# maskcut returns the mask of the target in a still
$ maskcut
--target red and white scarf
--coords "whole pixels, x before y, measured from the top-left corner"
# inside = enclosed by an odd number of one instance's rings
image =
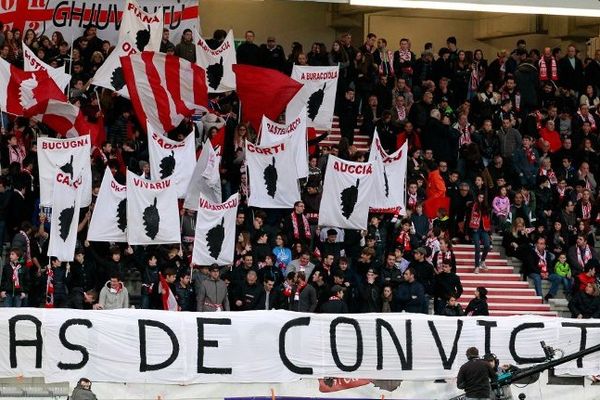
[[[445,252],[439,251],[437,255],[436,262],[436,269],[438,272],[442,271],[442,266],[445,260],[449,265],[451,262],[452,256],[452,252],[450,251]]]
[[[479,229],[481,222],[482,215],[479,209],[479,204],[474,202],[473,207],[471,213],[469,224],[470,228],[475,230]]]
[[[525,151],[528,163],[531,165],[535,164],[536,160],[535,151],[534,153],[533,148],[529,147],[528,148],[524,148],[524,152]]]
[[[46,295],[45,309],[46,308],[53,308],[54,306],[54,272],[51,266],[47,266],[47,271]]]
[[[25,260],[26,262],[31,260],[31,251],[30,240],[27,234],[22,230],[18,232],[25,238],[26,243],[25,256]]]
[[[586,264],[592,257],[591,251],[589,247],[589,245],[586,245],[582,251],[580,247],[577,246],[577,257],[578,263],[582,269],[584,268]]]
[[[11,262],[10,264],[12,268],[12,277],[13,285],[15,289],[21,289],[19,274],[20,270],[23,267],[18,263],[13,263]]]
[[[404,252],[408,252],[412,250],[412,248],[410,242],[410,236],[409,232],[402,231],[399,235],[396,240],[398,244],[400,244],[403,248]]]
[[[546,257],[546,251],[544,250],[543,254],[541,253],[536,249],[535,248],[535,252],[538,257],[538,265],[540,272],[541,276],[548,273],[548,267]]]
[[[394,75],[393,58],[393,52],[390,50],[385,50],[383,51],[379,51],[380,56],[381,60],[381,64],[379,66],[379,74],[382,75]],[[385,70],[384,65],[388,65],[387,66],[388,71]]]
[[[545,81],[549,80],[556,81],[558,80],[558,73],[556,59],[552,56],[550,60],[551,62],[551,74],[549,78],[548,74],[547,65],[547,61],[545,57],[539,61],[539,77],[540,81]]]
[[[566,188],[560,189],[562,188],[558,187],[556,189],[559,196],[559,201],[560,199],[561,203],[564,198],[566,193]]]
[[[162,299],[163,310],[168,311],[180,311],[180,308],[172,291],[168,283],[162,273],[159,273],[160,284],[158,289]]]
[[[470,124],[468,124],[463,127],[457,126],[457,128],[461,133],[461,135],[459,139],[459,147],[470,144],[472,141],[470,131]]]
[[[398,118],[398,121],[404,121],[406,118],[406,108],[403,106],[399,108],[397,107],[393,108],[396,110]]]
[[[538,176],[547,176],[552,186],[553,185],[557,184],[557,179],[556,175],[552,169],[548,169],[540,168]]]
[[[591,126],[591,130],[594,132],[597,130],[595,118],[591,115],[593,114],[588,113],[587,116],[582,115],[581,111],[577,111],[577,113],[579,117],[584,122],[589,122]]]
[[[300,235],[298,223],[298,216],[297,214],[294,210],[291,214],[291,219],[293,227],[293,234],[295,239],[300,239]],[[304,237],[308,239],[309,238],[311,237],[310,228],[310,226],[308,220],[304,215],[305,214],[301,214],[302,220],[303,220],[304,230]]]
[[[411,210],[411,211],[415,209],[418,202],[418,197],[417,193],[413,194],[412,195],[409,191],[408,196],[408,209]]]
[[[582,219],[585,220],[589,220],[591,217],[591,213],[592,205],[590,202],[584,203],[582,201],[581,205]]]

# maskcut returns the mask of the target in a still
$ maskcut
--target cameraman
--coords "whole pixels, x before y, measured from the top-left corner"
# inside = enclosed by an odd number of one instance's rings
[[[97,400],[96,396],[91,390],[92,383],[89,379],[81,377],[68,400]]]
[[[467,349],[466,354],[468,361],[460,367],[457,377],[457,388],[465,390],[466,400],[491,400],[490,381],[496,381],[496,373],[489,363],[479,358],[479,350],[475,347],[471,347]]]
[[[496,373],[497,377],[498,377],[510,370],[511,372],[517,369],[509,365],[502,365],[501,367],[499,361],[495,354],[491,353],[484,355],[483,360],[489,363]],[[495,400],[512,400],[512,396],[510,386],[498,386],[492,385],[492,394],[491,398]]]

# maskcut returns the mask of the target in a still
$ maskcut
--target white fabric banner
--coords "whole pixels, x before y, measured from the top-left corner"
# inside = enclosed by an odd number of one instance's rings
[[[219,168],[221,157],[217,155],[209,139],[207,139],[202,148],[202,150],[195,167],[186,195],[184,203],[184,208],[194,211],[198,209],[199,199],[201,195],[207,200],[212,203],[220,203],[222,199],[221,185]]]
[[[295,202],[300,200],[300,195],[296,173],[290,173],[290,167],[294,165],[296,159],[290,138],[271,146],[257,146],[247,141],[245,143],[245,153],[248,170],[250,195],[248,201],[249,206],[265,208],[292,208]]]
[[[87,240],[91,241],[106,242],[127,242],[127,187],[118,183],[114,178],[109,168],[106,168],[92,215],[88,230]]]
[[[219,265],[228,265],[233,264],[234,258],[236,238],[236,220],[237,210],[239,203],[239,195],[236,193],[223,203],[211,203],[200,196],[198,211],[196,221],[195,236],[192,259],[192,263],[196,265],[210,265],[215,263]]]
[[[288,105],[286,111],[286,115],[298,115],[305,106],[308,115],[307,126],[324,129],[331,129],[332,125],[339,71],[339,66],[328,67],[310,66],[304,66],[294,65],[293,68],[291,78],[304,85]]]
[[[363,163],[346,161],[331,155],[329,155],[327,164],[323,188],[323,195],[321,199],[318,226],[330,226],[348,229],[358,229],[363,230],[367,229],[368,222],[369,204],[373,195],[373,190],[376,189],[375,170],[373,163]]]
[[[73,261],[77,237],[77,230],[79,222],[81,195],[81,190],[83,187],[83,180],[80,174],[73,180],[66,176],[61,172],[57,172],[53,194],[53,200],[50,235],[48,249],[48,256],[55,256],[61,261]]]
[[[42,70],[47,71],[49,76],[54,80],[58,87],[64,90],[68,86],[71,79],[71,75],[65,72],[65,66],[54,68],[47,64],[36,56],[34,52],[22,41],[22,47],[24,63],[24,71],[35,71]]]
[[[237,63],[233,32],[231,29],[222,44],[216,49],[212,50],[200,36],[196,45],[196,63],[206,71],[206,81],[209,93],[220,93],[235,90],[236,86],[235,74],[232,69],[232,65]]]
[[[163,28],[162,9],[159,8],[155,13],[151,14],[145,12],[135,0],[128,0],[125,7],[119,32],[119,40],[114,49],[96,73],[92,79],[92,84],[106,88],[117,92],[123,96],[129,98],[129,94],[123,78],[120,57],[144,51],[159,51]]]
[[[176,188],[171,179],[149,181],[127,170],[127,225],[136,228],[127,230],[127,242],[132,245],[173,244],[180,243],[180,224]]]
[[[466,359],[466,349],[475,345],[481,353],[495,353],[502,363],[523,367],[544,361],[545,355],[539,343],[542,339],[550,346],[571,354],[600,342],[600,330],[594,328],[596,321],[535,316],[454,318],[406,313],[331,315],[273,311],[224,312],[211,314],[128,309],[97,311],[53,309],[0,308],[0,378],[44,377],[46,382],[76,382],[82,375],[94,382],[146,383],[184,385],[195,383],[272,383],[331,377],[354,379],[413,380],[453,379]],[[598,374],[600,352],[569,363],[556,368],[557,373],[570,373],[577,376]]]
[[[113,45],[118,42],[118,35],[126,2],[122,0],[70,0],[66,2],[62,0],[27,1],[8,0],[0,2],[0,13],[5,26],[11,29],[15,28],[23,32],[30,28],[34,30],[38,38],[44,35],[51,37],[52,33],[56,31],[62,33],[66,41],[70,42],[83,35],[85,28],[91,25],[97,26],[97,36],[103,40],[107,40]],[[175,2],[169,2],[166,6],[164,0],[139,0],[140,6],[151,13],[161,9],[164,14],[165,25],[170,31],[170,41],[174,43],[179,42],[184,29],[195,29],[198,25],[198,14],[199,5],[197,0],[179,0]]]
[[[397,150],[392,154],[387,154],[381,145],[377,130],[375,130],[369,154],[369,162],[373,162],[376,170],[376,188],[373,194],[370,206],[372,212],[380,212],[393,213],[397,212],[402,215],[406,215],[405,203],[406,191],[405,185],[407,172],[408,150],[408,146],[406,142]]]
[[[74,179],[74,172],[82,170],[82,176],[83,182],[81,186],[81,207],[87,207],[91,203],[92,193],[91,158],[91,143],[89,134],[77,137],[65,139],[60,139],[44,137],[39,137],[37,143],[37,151],[40,179],[40,206],[52,207],[53,195],[53,190],[57,173],[62,172],[63,177],[67,177],[72,180]]]
[[[155,180],[164,179],[170,177],[176,188],[177,192],[178,198],[185,198],[188,187],[190,183],[196,162],[195,153],[195,139],[193,130],[182,142],[172,140],[158,131],[157,129],[147,124],[149,157],[151,176]]]
[[[306,119],[306,111],[303,107],[299,114],[289,119],[286,124],[279,124],[271,120],[264,115],[261,123],[260,146],[269,146],[283,141],[290,138],[290,144],[295,155],[295,164],[298,178],[303,178],[307,177],[309,172],[308,165],[307,132]]]

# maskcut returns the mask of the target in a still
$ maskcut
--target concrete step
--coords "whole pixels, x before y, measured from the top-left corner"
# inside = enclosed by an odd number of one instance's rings
[[[480,274],[470,273],[463,273],[459,275],[460,279],[463,284],[467,281],[474,281],[485,280],[490,286],[493,282],[497,282],[499,281],[503,282],[508,281],[513,281],[522,282],[519,276],[515,274],[511,273],[505,273],[507,274],[490,272],[488,271],[480,270]]]
[[[529,311],[507,310],[490,310],[490,316],[502,316],[525,315],[537,315],[551,317],[558,317],[557,313],[553,311],[537,311],[533,312]]]
[[[514,273],[513,267],[509,266],[491,266],[486,264],[488,268],[487,271],[491,273],[499,273],[510,274]],[[459,275],[463,273],[472,273],[474,268],[473,264],[467,264],[463,262],[459,263],[457,261],[457,272]]]
[[[513,297],[517,298],[522,297],[535,297],[540,299],[535,293],[534,289],[528,287],[518,288],[512,288],[510,289],[494,287],[488,287],[488,297],[492,296],[505,297]],[[476,286],[468,285],[463,285],[463,296],[473,297]]]
[[[487,295],[488,303],[501,303],[505,304],[509,303],[512,304],[542,304],[542,301],[540,297],[534,295],[530,296],[514,296],[508,295]],[[470,299],[474,297],[474,293],[468,293],[464,292],[461,297],[462,302],[465,298]]]
[[[475,261],[474,257],[470,257],[463,255],[460,256],[456,256],[456,261],[458,266],[459,264],[464,265],[474,265],[474,261]],[[493,266],[507,266],[509,265],[507,261],[506,260],[496,259],[491,259],[487,258],[485,261],[486,266],[490,267]]]
[[[528,283],[524,281],[494,281],[486,280],[485,276],[480,276],[483,274],[479,274],[480,278],[477,280],[471,280],[463,281],[461,280],[463,287],[467,288],[468,287],[474,288],[477,287],[482,286],[489,290],[492,288],[503,289],[528,289],[529,287]]]
[[[549,305],[541,303],[533,304],[535,303],[529,304],[501,303],[496,303],[488,301],[488,306],[489,310],[496,310],[519,311],[552,311]]]

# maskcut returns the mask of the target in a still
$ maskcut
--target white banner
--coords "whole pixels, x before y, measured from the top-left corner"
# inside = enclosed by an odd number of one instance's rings
[[[127,170],[127,225],[136,229],[127,229],[127,242],[131,245],[171,244],[180,243],[180,226],[176,188],[171,179],[149,181]]]
[[[233,264],[234,258],[236,238],[236,220],[237,210],[239,203],[239,195],[236,193],[223,203],[211,203],[200,196],[198,211],[196,221],[195,236],[192,259],[192,263],[196,265],[210,265],[215,263],[219,265],[228,265]]]
[[[92,215],[88,230],[87,240],[91,241],[106,242],[127,242],[127,190],[126,186],[119,184],[114,178],[109,168],[106,168]]]
[[[298,178],[303,178],[307,177],[309,172],[308,167],[308,160],[306,114],[306,109],[303,108],[300,113],[289,119],[285,125],[276,123],[263,115],[261,126],[260,141],[260,146],[269,146],[283,141],[290,138],[290,144],[295,154],[295,164]]]
[[[217,155],[209,139],[207,139],[202,148],[202,150],[195,167],[186,195],[184,203],[184,208],[191,210],[197,210],[199,199],[201,195],[210,202],[215,203],[220,203],[222,199],[221,185],[219,168],[221,157]]]
[[[76,179],[71,179],[59,171],[56,176],[53,194],[53,202],[50,235],[48,249],[48,256],[55,256],[61,261],[73,261],[77,237],[77,230],[79,222],[81,195],[81,189],[83,186],[82,176],[78,174]]]
[[[408,151],[408,147],[407,142],[391,155],[387,154],[380,141],[377,130],[375,130],[369,154],[369,162],[373,162],[376,169],[376,188],[374,192],[370,203],[371,211],[392,213],[397,212],[402,215],[406,215],[405,203],[406,191],[405,184],[407,171]]]
[[[0,313],[0,377],[44,377],[46,382],[75,382],[83,376],[95,382],[147,383],[185,385],[195,383],[272,383],[329,377],[392,380],[418,380],[453,379],[466,359],[466,349],[475,345],[481,353],[495,353],[501,362],[521,367],[541,362],[546,358],[539,341],[570,354],[600,342],[600,332],[595,321],[534,316],[502,317],[469,317],[453,318],[407,313],[329,315],[297,313],[285,311],[264,311],[201,313],[124,309],[97,312],[84,310],[1,308]],[[597,375],[600,363],[600,352],[556,368],[558,374]]]
[[[159,51],[163,28],[162,10],[158,9],[155,13],[151,14],[145,13],[140,7],[135,0],[127,0],[119,32],[119,40],[116,46],[96,73],[92,79],[92,84],[106,88],[117,92],[123,96],[129,98],[129,94],[123,78],[122,69],[120,61],[120,57],[144,51]]]
[[[220,93],[235,90],[236,86],[235,74],[232,69],[232,65],[237,63],[234,40],[233,31],[229,30],[228,34],[222,44],[216,49],[211,49],[202,38],[199,38],[196,47],[196,63],[206,71],[206,81],[209,93]]]
[[[47,64],[36,56],[34,52],[22,41],[22,47],[24,63],[24,71],[35,71],[42,70],[47,71],[49,76],[54,80],[58,87],[64,90],[68,85],[71,79],[71,75],[65,72],[65,66],[54,68]]]
[[[307,126],[324,129],[331,129],[333,120],[339,68],[338,66],[329,67],[307,66],[293,65],[291,78],[304,85],[302,88],[290,102],[287,107],[286,114],[294,115],[298,115],[305,106],[308,115]]]
[[[291,141],[288,139],[271,146],[257,146],[247,141],[245,143],[245,153],[248,170],[250,195],[248,201],[249,206],[267,208],[292,208],[295,202],[300,200],[300,195],[296,173],[290,173],[290,168],[294,165],[296,157],[291,146]]]
[[[193,174],[196,162],[195,151],[195,138],[193,130],[182,142],[175,141],[162,134],[148,123],[147,127],[148,137],[148,145],[151,177],[156,180],[163,179],[170,177],[176,188],[178,198],[185,198],[189,184]]]
[[[323,195],[321,200],[318,225],[323,226],[332,226],[347,229],[367,229],[369,208],[369,204],[373,195],[373,191],[376,187],[375,170],[373,163],[363,163],[346,161],[331,155],[328,159],[323,188]]]
[[[61,32],[68,43],[83,35],[85,28],[91,24],[95,25],[98,29],[97,36],[103,40],[107,40],[114,45],[118,40],[118,32],[121,25],[121,16],[127,3],[122,0],[20,0],[6,0],[0,2],[0,14],[5,25],[11,29],[16,28],[23,32],[30,28],[34,29],[38,37],[45,35],[49,37],[56,31]],[[164,15],[165,27],[169,28],[171,32],[170,41],[178,44],[184,29],[192,29],[198,27],[198,12],[199,6],[197,0],[179,0],[165,5],[164,0],[140,0],[140,4],[144,10],[153,13],[161,8]]]
[[[74,138],[60,139],[45,137],[38,137],[38,149],[37,153],[40,178],[40,206],[52,207],[54,183],[58,173],[63,175],[62,180],[68,178],[72,181],[75,177],[74,172],[83,170],[82,175],[83,182],[81,188],[81,207],[87,207],[91,202],[92,196],[91,189],[92,185],[91,168],[91,144],[89,135],[85,135]]]

